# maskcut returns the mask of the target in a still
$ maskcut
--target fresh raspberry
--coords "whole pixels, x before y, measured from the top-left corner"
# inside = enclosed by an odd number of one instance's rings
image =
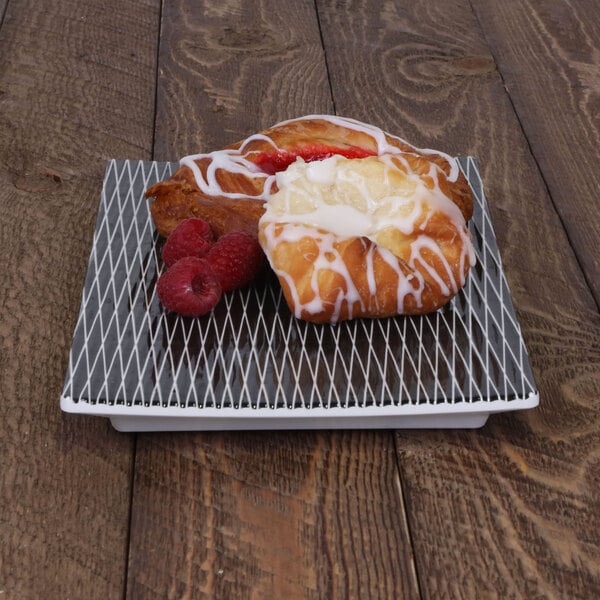
[[[159,277],[157,284],[157,295],[164,307],[183,316],[190,317],[197,317],[207,314],[219,302],[222,293],[220,285],[215,274],[206,260],[195,257],[184,257],[174,264]]]
[[[204,220],[197,218],[190,218],[180,222],[167,239],[162,251],[162,258],[165,265],[169,267],[183,257],[192,256],[200,258],[206,255],[211,247],[214,240],[214,234],[209,224]]]
[[[245,285],[254,279],[263,264],[264,254],[256,237],[241,231],[234,231],[221,236],[212,247],[206,257],[216,276],[220,283],[222,290],[226,292]]]

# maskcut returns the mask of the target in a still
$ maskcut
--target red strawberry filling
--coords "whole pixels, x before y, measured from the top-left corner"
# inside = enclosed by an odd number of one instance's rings
[[[310,162],[325,159],[335,155],[340,155],[350,159],[363,158],[370,156],[375,156],[377,152],[354,146],[341,148],[322,144],[313,144],[304,146],[293,151],[279,150],[261,153],[252,161],[265,173],[271,175],[284,170],[299,157],[306,162]]]

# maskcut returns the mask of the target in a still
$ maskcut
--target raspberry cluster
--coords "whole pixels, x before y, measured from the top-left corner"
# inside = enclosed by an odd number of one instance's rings
[[[181,222],[169,236],[163,248],[162,259],[167,268],[160,276],[157,283],[157,295],[163,306],[167,309],[187,317],[197,317],[207,314],[217,305],[223,293],[244,286],[254,279],[264,262],[264,255],[256,237],[241,231],[230,232],[216,239],[210,226],[206,221],[198,218],[191,218]]]

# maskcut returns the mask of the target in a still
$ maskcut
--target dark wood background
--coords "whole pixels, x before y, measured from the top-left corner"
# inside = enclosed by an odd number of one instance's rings
[[[600,9],[596,0],[297,1],[253,0],[191,1],[0,0],[0,599],[191,598],[527,598],[594,599],[600,597]],[[375,431],[155,434],[118,434],[105,419],[61,414],[59,402],[94,226],[106,158],[174,160],[187,153],[219,148],[288,117],[333,112],[373,123],[421,145],[478,158],[506,272],[540,391],[541,407],[524,413],[492,416],[484,428],[472,431]]]

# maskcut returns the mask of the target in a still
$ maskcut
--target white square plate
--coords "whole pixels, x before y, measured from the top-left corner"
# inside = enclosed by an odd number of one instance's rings
[[[115,428],[127,431],[238,429],[477,427],[484,424],[490,413],[528,408],[538,405],[538,394],[503,270],[476,162],[471,157],[458,160],[474,192],[475,210],[470,226],[477,255],[477,265],[470,271],[465,288],[444,308],[428,316],[381,319],[359,319],[325,327],[300,321],[292,317],[274,277],[267,276],[248,288],[228,293],[211,314],[195,320],[165,313],[155,296],[155,284],[161,269],[160,250],[162,243],[155,230],[143,192],[152,184],[169,176],[179,164],[144,161],[110,161],[107,165],[93,245],[61,401],[63,411],[109,417]]]

